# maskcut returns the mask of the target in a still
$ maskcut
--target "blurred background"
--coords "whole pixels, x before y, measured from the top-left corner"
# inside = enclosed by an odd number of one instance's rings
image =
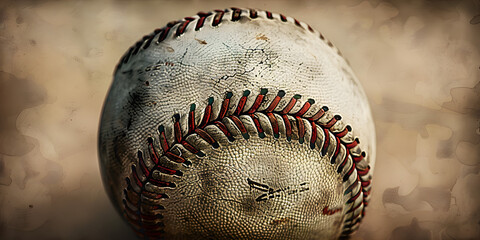
[[[135,236],[113,208],[104,191],[99,172],[96,141],[101,107],[112,78],[112,72],[122,54],[137,40],[170,21],[193,15],[197,12],[236,6],[264,9],[294,17],[309,24],[330,39],[345,55],[362,83],[371,103],[377,130],[377,160],[373,185],[373,197],[359,231],[351,239],[480,239],[480,1],[382,1],[378,0],[316,1],[191,1],[1,1],[0,6],[0,239],[129,239]]]

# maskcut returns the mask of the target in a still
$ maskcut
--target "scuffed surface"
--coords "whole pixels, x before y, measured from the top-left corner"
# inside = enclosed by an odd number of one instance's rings
[[[101,105],[111,80],[114,67],[123,52],[141,36],[172,20],[192,15],[198,11],[235,6],[258,7],[298,18],[320,31],[334,43],[349,60],[370,99],[377,130],[377,158],[372,197],[366,217],[354,239],[412,239],[424,236],[428,239],[480,239],[480,197],[478,187],[480,180],[480,112],[479,108],[480,54],[478,43],[480,38],[479,1],[371,1],[350,0],[346,1],[256,2],[189,1],[171,2],[127,2],[105,1],[101,3],[53,2],[0,2],[0,70],[1,74],[0,99],[0,239],[67,239],[134,238],[133,234],[115,212],[104,192],[98,169],[96,138]]]

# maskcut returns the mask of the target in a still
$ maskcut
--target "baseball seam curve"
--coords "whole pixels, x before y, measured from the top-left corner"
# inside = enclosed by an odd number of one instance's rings
[[[140,51],[148,49],[152,42],[158,45],[169,37],[179,37],[185,33],[189,24],[195,24],[194,30],[197,31],[201,30],[204,26],[207,20],[212,22],[209,24],[213,27],[217,27],[224,21],[239,22],[242,16],[253,20],[259,18],[261,18],[280,21],[286,23],[292,23],[295,25],[316,35],[330,47],[340,56],[343,57],[343,56],[339,49],[334,46],[332,42],[325,38],[322,33],[315,30],[309,25],[294,18],[287,17],[282,14],[273,13],[269,11],[265,11],[250,9],[232,8],[221,10],[219,9],[205,13],[206,12],[198,12],[197,15],[190,17],[186,17],[178,21],[172,21],[162,28],[155,29],[152,33],[143,37],[131,47],[127,51],[121,59],[115,70],[116,71],[124,64],[128,63],[131,58],[139,53]],[[226,13],[231,13],[231,17],[227,19],[224,17]],[[349,63],[345,58],[345,62]],[[158,40],[154,41],[155,37]]]
[[[235,141],[236,132],[239,132],[241,137],[248,140],[251,134],[258,134],[258,138],[266,138],[266,133],[259,120],[261,115],[268,120],[269,126],[272,130],[274,138],[279,138],[282,133],[290,143],[293,135],[298,136],[299,143],[309,142],[310,149],[319,150],[324,157],[330,146],[335,149],[330,159],[330,164],[338,164],[337,173],[343,173],[343,182],[353,182],[346,189],[344,195],[351,194],[350,198],[346,201],[345,212],[346,217],[343,224],[342,236],[347,236],[356,230],[365,213],[370,191],[371,177],[368,172],[370,168],[366,162],[366,153],[360,150],[358,145],[359,141],[350,134],[352,130],[349,125],[343,127],[340,115],[327,115],[328,107],[324,106],[314,114],[307,118],[307,114],[316,101],[308,99],[298,111],[292,112],[301,96],[295,94],[282,109],[277,110],[280,101],[286,95],[285,91],[280,90],[274,98],[265,102],[268,89],[261,89],[250,109],[246,110],[244,108],[250,94],[250,90],[245,90],[236,104],[231,103],[233,93],[227,92],[221,104],[221,108],[217,117],[212,116],[212,106],[215,98],[210,97],[198,125],[195,120],[196,104],[191,104],[188,116],[188,123],[187,132],[182,131],[179,114],[175,114],[173,118],[173,142],[168,142],[164,126],[158,126],[158,142],[151,137],[147,137],[148,155],[155,165],[149,168],[146,163],[146,159],[140,149],[137,153],[138,161],[131,166],[131,174],[126,179],[126,187],[124,191],[124,214],[138,235],[144,237],[161,237],[164,233],[164,225],[161,212],[164,208],[161,203],[162,199],[170,198],[166,193],[160,193],[148,189],[147,184],[159,189],[166,188],[175,188],[177,184],[162,179],[162,175],[179,177],[183,176],[183,172],[174,168],[175,164],[183,164],[187,167],[193,164],[181,154],[175,153],[175,146],[180,146],[198,157],[204,157],[206,153],[187,140],[188,136],[197,135],[215,149],[221,147],[216,138],[207,132],[207,126],[215,126],[231,142]],[[253,131],[246,127],[245,117],[252,121],[255,128]],[[306,128],[305,123],[310,124],[311,132],[310,139],[305,139]],[[321,147],[317,147],[321,132],[317,133],[317,129],[324,132]],[[342,145],[345,150],[342,158],[338,161]],[[259,110],[260,106],[265,104],[269,106],[263,110]],[[168,167],[162,159],[171,162]],[[348,172],[343,168],[350,165]],[[278,124],[284,124],[281,129]],[[226,122],[232,123],[227,127]],[[360,165],[367,166],[362,169]],[[163,153],[160,155],[158,149]]]

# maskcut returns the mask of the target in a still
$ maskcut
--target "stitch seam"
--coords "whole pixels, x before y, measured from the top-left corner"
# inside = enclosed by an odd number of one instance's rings
[[[197,15],[190,17],[186,17],[181,20],[169,22],[164,28],[156,29],[152,33],[143,37],[137,42],[122,56],[121,60],[117,66],[115,72],[124,64],[127,64],[131,58],[143,50],[149,49],[154,38],[158,38],[155,42],[157,45],[166,40],[170,32],[176,27],[175,33],[171,35],[178,38],[187,31],[188,26],[192,23],[195,25],[194,31],[200,31],[205,25],[207,18],[213,15],[210,23],[212,27],[218,27],[224,21],[238,22],[241,17],[246,17],[253,20],[260,17],[271,20],[276,20],[285,23],[289,22],[289,18],[281,14],[276,14],[269,11],[264,11],[252,9],[233,8],[211,11],[207,13],[203,12],[198,12]],[[305,23],[301,22],[294,18],[291,18],[294,25],[295,25],[316,35],[324,42],[333,49],[334,49],[339,56],[343,54],[328,40],[320,33],[315,31],[311,26]],[[224,18],[225,13],[231,13],[231,18]],[[264,13],[266,17],[262,17]]]
[[[287,141],[291,141],[292,128],[290,119],[296,122],[299,142],[303,144],[306,131],[304,121],[308,122],[312,128],[312,133],[308,141],[311,149],[318,148],[324,157],[330,144],[335,144],[335,149],[330,164],[337,164],[340,145],[344,145],[345,151],[342,161],[338,166],[337,172],[341,173],[349,161],[352,165],[343,177],[343,182],[347,182],[356,171],[356,180],[345,190],[345,195],[355,190],[356,194],[348,199],[346,215],[348,216],[344,222],[342,236],[347,236],[357,228],[360,221],[364,216],[370,190],[371,178],[368,165],[365,169],[360,169],[356,163],[365,162],[366,152],[357,152],[358,138],[352,140],[348,133],[352,131],[349,125],[340,130],[335,127],[342,118],[337,114],[324,123],[320,121],[327,111],[328,107],[323,107],[310,118],[304,116],[313,104],[311,99],[307,100],[301,109],[295,113],[291,112],[301,95],[294,95],[286,106],[278,112],[274,110],[285,94],[281,89],[265,110],[258,111],[258,107],[262,104],[268,89],[261,89],[260,93],[255,97],[255,101],[250,109],[244,110],[245,103],[250,94],[249,90],[244,91],[234,112],[227,116],[227,112],[231,109],[230,104],[233,93],[227,92],[222,102],[221,109],[217,118],[213,119],[211,108],[214,101],[212,97],[208,99],[200,125],[195,126],[195,113],[196,105],[192,103],[188,117],[188,131],[183,135],[180,124],[180,114],[175,114],[173,120],[173,142],[169,144],[166,138],[164,125],[158,127],[159,146],[163,152],[160,156],[156,150],[157,144],[151,136],[147,138],[148,153],[154,165],[150,168],[146,165],[142,150],[137,152],[138,161],[131,166],[131,175],[125,179],[127,186],[124,190],[124,214],[133,227],[136,233],[144,237],[150,237],[161,236],[164,232],[163,216],[160,211],[165,208],[161,205],[162,199],[168,198],[168,194],[149,191],[147,185],[152,185],[158,188],[176,188],[176,183],[154,177],[154,171],[168,176],[179,177],[184,176],[182,171],[165,166],[160,162],[162,158],[174,163],[181,163],[189,166],[191,162],[173,151],[175,144],[181,144],[187,150],[199,157],[204,157],[205,153],[193,146],[185,140],[188,135],[196,134],[214,148],[220,147],[217,141],[204,129],[208,126],[216,126],[232,142],[236,140],[231,133],[221,121],[225,118],[231,119],[245,140],[250,138],[248,131],[239,116],[247,116],[251,118],[257,131],[259,138],[264,138],[265,134],[260,125],[257,114],[266,114],[273,131],[273,137],[279,138],[280,132],[277,119],[284,122]],[[325,138],[321,147],[316,147],[315,143],[317,139],[316,130],[317,126],[323,130]],[[330,142],[330,133],[335,138],[335,142]]]

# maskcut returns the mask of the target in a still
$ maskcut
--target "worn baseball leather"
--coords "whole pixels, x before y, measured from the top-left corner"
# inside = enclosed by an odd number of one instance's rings
[[[99,132],[99,155],[102,174],[106,189],[117,209],[140,237],[175,239],[334,239],[349,235],[357,230],[368,202],[375,158],[375,130],[366,96],[348,64],[336,47],[318,32],[292,18],[266,11],[233,8],[204,13],[169,24],[142,39],[123,56],[114,73],[114,79],[105,102]]]

